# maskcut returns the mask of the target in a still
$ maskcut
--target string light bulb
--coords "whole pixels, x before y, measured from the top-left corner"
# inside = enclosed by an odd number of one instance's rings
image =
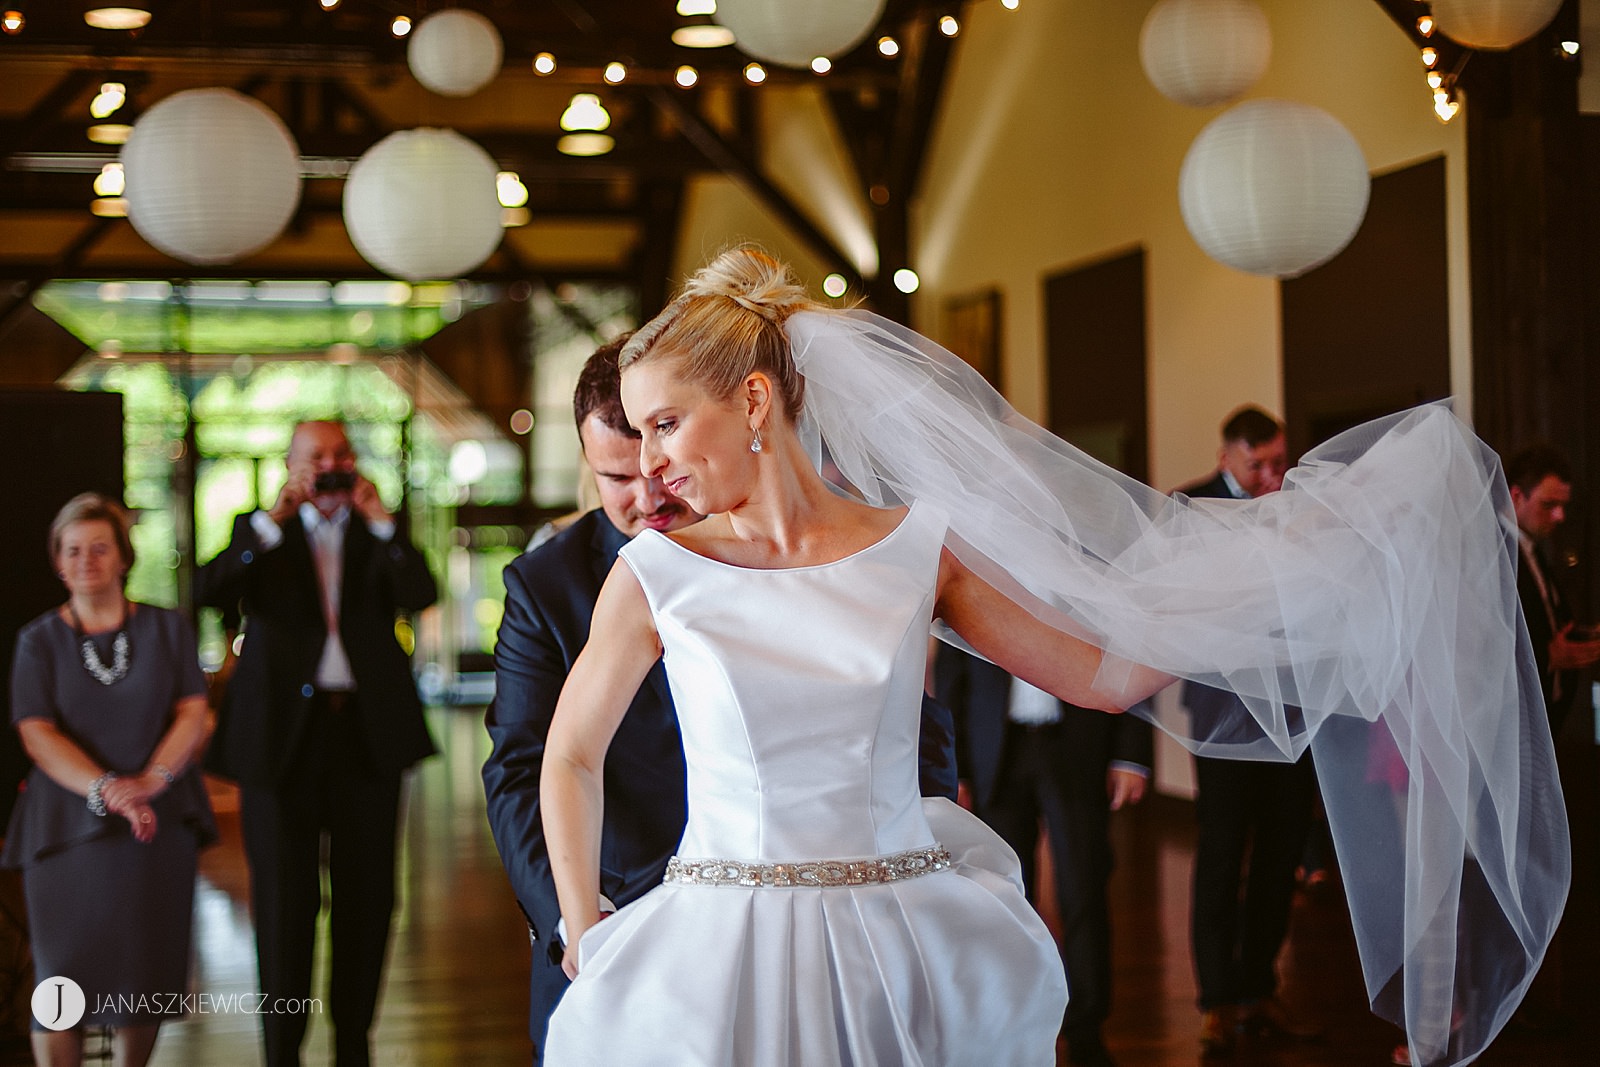
[[[1435,21],[1432,15],[1425,14],[1418,17],[1416,24],[1416,28],[1419,34],[1424,37],[1430,37],[1433,33],[1435,29]]]
[[[1438,90],[1442,85],[1444,80],[1444,76],[1442,72],[1435,70],[1430,70],[1427,75],[1427,82],[1431,90]]]
[[[102,84],[100,91],[91,102],[89,108],[91,116],[97,119],[105,119],[122,107],[126,100],[126,86],[119,82],[108,82]]]
[[[550,52],[539,52],[532,61],[532,68],[535,73],[541,76],[546,76],[554,72],[557,66],[555,57]]]
[[[6,10],[0,18],[0,30],[9,35],[16,35],[21,33],[25,25],[25,17],[20,10]]]
[[[693,87],[699,80],[698,71],[691,65],[682,65],[677,68],[674,75],[674,81],[679,87],[687,89]]]
[[[953,38],[959,35],[960,31],[960,23],[953,15],[946,15],[939,19],[938,26],[941,33],[947,37]]]
[[[398,15],[393,18],[390,26],[390,30],[392,35],[397,38],[402,38],[407,36],[411,32],[412,26],[412,21],[408,16],[402,15]]]
[[[1421,60],[1424,66],[1431,69],[1438,63],[1439,55],[1435,48],[1428,46],[1421,49]]]
[[[1019,0],[1001,0],[1002,6],[1009,10],[1017,10],[1019,6]]]
[[[747,82],[752,85],[759,85],[767,81],[767,72],[761,64],[756,62],[752,62],[743,67],[743,74]]]
[[[1441,123],[1449,123],[1459,111],[1461,105],[1455,100],[1453,91],[1442,87],[1434,92],[1434,110]]]
[[[622,62],[615,61],[608,63],[603,73],[604,80],[613,85],[622,83],[627,78],[627,68]]]
[[[877,44],[877,49],[882,56],[886,57],[894,57],[899,53],[900,47],[896,39],[891,36],[886,35],[879,38]]]
[[[326,11],[332,11],[339,7],[341,0],[319,0],[319,4],[322,9]]]
[[[832,62],[827,56],[818,56],[811,61],[810,66],[813,72],[819,75],[824,75],[828,73],[832,70]]]

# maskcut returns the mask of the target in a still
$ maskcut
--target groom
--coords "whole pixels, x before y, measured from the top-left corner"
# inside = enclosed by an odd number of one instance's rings
[[[528,924],[533,945],[530,1016],[534,1063],[540,1062],[549,1017],[566,988],[558,904],[540,819],[539,780],[545,741],[563,682],[587,639],[596,598],[622,546],[647,527],[667,534],[701,519],[661,483],[640,473],[638,433],[628,425],[621,404],[617,360],[626,335],[601,347],[583,366],[575,391],[574,412],[584,456],[594,474],[602,505],[505,568],[506,604],[495,653],[496,693],[484,719],[493,747],[483,771],[489,821],[504,865]],[[603,912],[626,905],[658,884],[686,823],[685,764],[677,722],[662,663],[655,663],[612,740],[606,759],[600,879]],[[922,734],[922,781],[924,794],[955,797],[954,730],[948,711],[925,699]]]

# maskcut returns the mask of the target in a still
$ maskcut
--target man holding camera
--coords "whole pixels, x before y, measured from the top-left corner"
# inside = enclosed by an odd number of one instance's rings
[[[316,420],[295,426],[286,459],[288,476],[272,507],[236,517],[230,545],[198,572],[196,602],[221,609],[231,625],[242,618],[245,637],[223,697],[208,767],[240,784],[241,825],[252,884],[266,1064],[297,1064],[308,1019],[302,1001],[309,999],[324,858],[339,907],[332,909],[328,1000],[334,1031],[334,1061],[341,1067],[360,1067],[370,1061],[369,1033],[376,1007],[395,897],[396,829],[404,770],[434,752],[405,650],[395,636],[396,617],[432,605],[438,591],[422,557],[397,528],[370,481],[356,471],[356,458],[342,423]]]

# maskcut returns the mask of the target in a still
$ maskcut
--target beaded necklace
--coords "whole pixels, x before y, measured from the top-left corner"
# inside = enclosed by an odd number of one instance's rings
[[[124,598],[122,618],[113,641],[113,663],[109,668],[104,664],[92,639],[84,630],[74,607],[69,602],[68,609],[74,631],[78,638],[82,663],[86,671],[104,686],[112,685],[127,675],[131,658],[131,648],[127,632],[129,614],[127,602]]]

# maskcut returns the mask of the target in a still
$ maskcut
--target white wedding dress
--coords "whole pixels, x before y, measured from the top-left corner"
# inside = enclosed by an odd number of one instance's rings
[[[1015,854],[977,819],[946,800],[924,800],[918,793],[918,735],[930,621],[946,520],[928,505],[914,505],[891,535],[833,564],[755,571],[704,558],[649,530],[621,552],[642,584],[655,619],[682,731],[688,770],[689,822],[668,882],[589,930],[580,943],[580,971],[551,1020],[544,1062],[552,1066],[697,1067],[1051,1065],[1068,992],[1054,939],[1023,897]]]

